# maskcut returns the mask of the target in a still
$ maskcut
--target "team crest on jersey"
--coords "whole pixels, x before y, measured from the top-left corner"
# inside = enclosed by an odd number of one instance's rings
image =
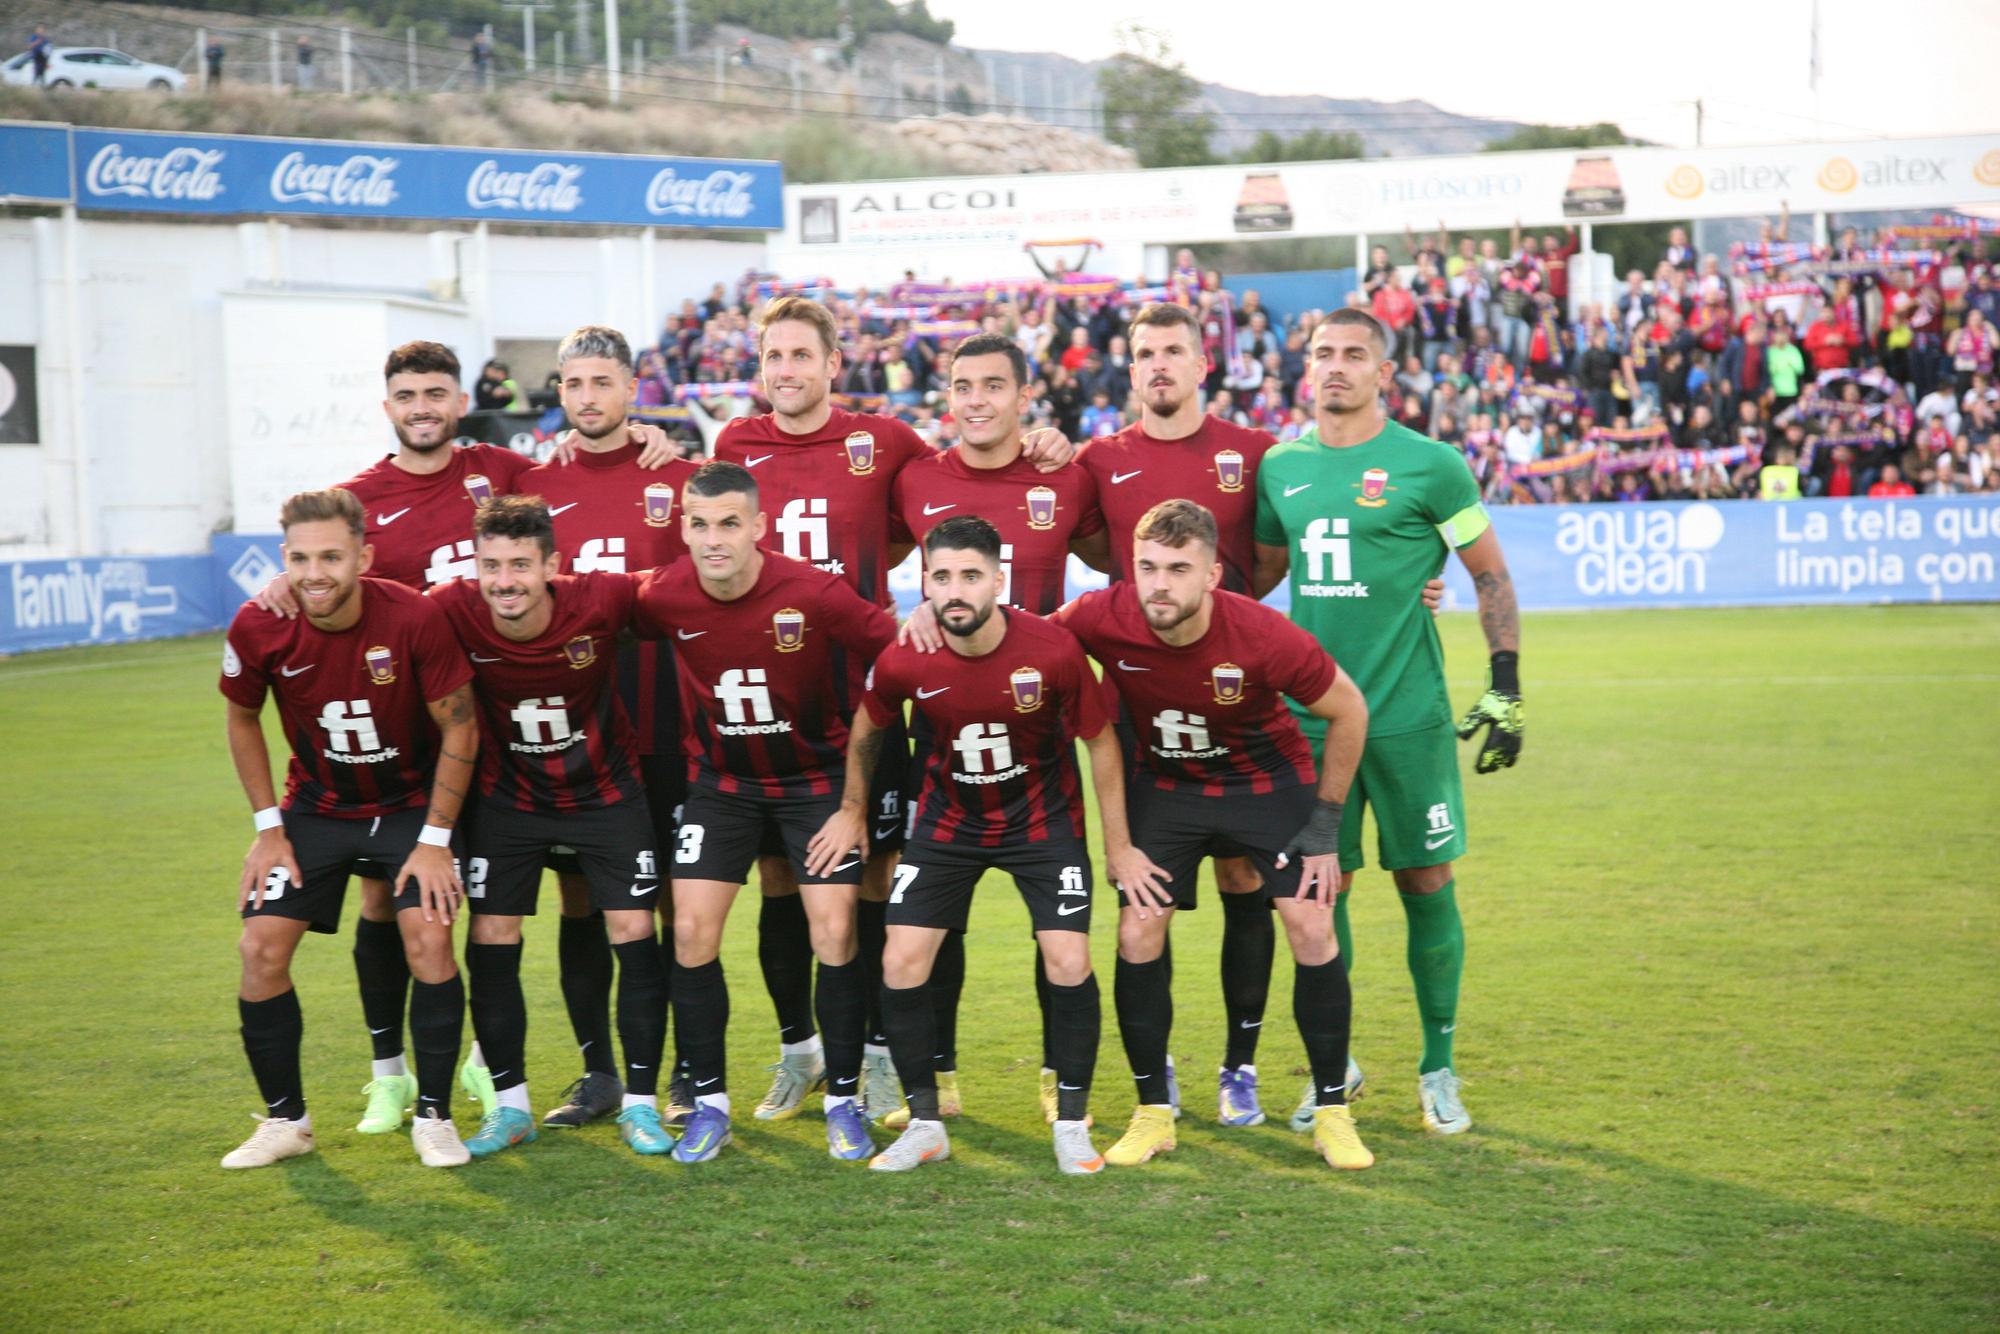
[[[364,658],[372,683],[378,685],[389,685],[396,681],[394,654],[388,646],[377,645],[369,648],[365,653]]]
[[[1364,473],[1361,481],[1356,484],[1363,493],[1355,499],[1357,504],[1365,507],[1378,508],[1386,506],[1385,491],[1397,489],[1388,485],[1389,472],[1380,468],[1370,468]]]
[[[473,473],[467,475],[464,481],[465,490],[476,506],[482,506],[494,498],[495,493],[491,481],[484,475]]]
[[[1026,493],[1027,515],[1028,526],[1033,530],[1046,531],[1055,527],[1058,495],[1053,488],[1046,486],[1035,486]]]
[[[1217,704],[1231,705],[1241,702],[1245,695],[1245,670],[1234,663],[1220,663],[1212,668],[1211,676],[1214,700]]]
[[[672,519],[674,502],[674,489],[670,483],[653,483],[646,486],[644,493],[644,523],[654,527],[667,527]]]
[[[875,437],[868,431],[857,431],[848,435],[844,442],[850,473],[854,475],[866,475],[874,472],[876,446]]]
[[[595,641],[591,636],[575,636],[562,647],[569,666],[576,670],[591,665],[596,659]]]
[[[1241,453],[1232,449],[1225,449],[1213,455],[1218,489],[1226,493],[1237,493],[1243,489],[1245,477],[1245,459]]]
[[[803,612],[796,609],[786,608],[773,613],[773,631],[775,647],[780,652],[792,652],[804,647],[805,619]]]
[[[1016,669],[1010,674],[1009,684],[1016,712],[1027,713],[1038,710],[1044,701],[1043,678],[1038,669],[1026,666]]]

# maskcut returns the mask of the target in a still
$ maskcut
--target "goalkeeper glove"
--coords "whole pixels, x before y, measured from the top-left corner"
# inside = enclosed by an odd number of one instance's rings
[[[1283,867],[1299,859],[1338,853],[1344,803],[1317,799],[1311,816],[1279,854],[1277,864]]]
[[[1524,727],[1523,710],[1518,680],[1518,652],[1498,651],[1491,655],[1488,689],[1458,723],[1457,735],[1460,740],[1470,739],[1483,723],[1489,726],[1475,765],[1475,772],[1485,774],[1513,765],[1520,755]]]

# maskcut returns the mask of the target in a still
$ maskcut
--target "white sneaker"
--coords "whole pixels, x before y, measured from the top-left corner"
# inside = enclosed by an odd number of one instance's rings
[[[1315,1130],[1315,1120],[1318,1104],[1317,1092],[1313,1082],[1309,1077],[1300,1100],[1287,1123],[1296,1134],[1312,1134]],[[1350,1054],[1346,1069],[1345,1097],[1350,1106],[1362,1096],[1365,1080],[1363,1072]]]
[[[1104,1157],[1095,1148],[1090,1139],[1090,1125],[1084,1121],[1056,1121],[1052,1130],[1056,1158],[1060,1171],[1067,1175],[1088,1175],[1100,1173],[1105,1167]]]
[[[314,1151],[315,1143],[312,1129],[294,1120],[278,1118],[255,1118],[259,1122],[257,1130],[240,1146],[221,1159],[221,1166],[226,1169],[260,1168],[272,1165],[284,1159],[303,1155]]]
[[[1430,1132],[1443,1135],[1459,1134],[1471,1128],[1472,1119],[1460,1099],[1460,1081],[1448,1066],[1421,1075],[1419,1083],[1420,1104],[1425,1128]]]
[[[896,1172],[912,1170],[928,1162],[936,1162],[948,1159],[950,1152],[948,1136],[942,1121],[912,1119],[900,1136],[885,1149],[870,1160],[869,1167],[873,1171]]]
[[[471,1162],[471,1154],[462,1143],[453,1121],[432,1116],[421,1116],[413,1122],[411,1132],[412,1142],[423,1165],[427,1167],[457,1167]]]

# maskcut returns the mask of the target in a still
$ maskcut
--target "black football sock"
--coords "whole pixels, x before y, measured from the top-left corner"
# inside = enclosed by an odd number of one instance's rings
[[[881,1000],[891,1055],[901,1077],[912,1120],[939,1120],[936,1076],[931,1057],[935,1049],[935,1030],[932,1006],[926,985],[900,989],[881,987]]]
[[[1116,960],[1114,975],[1114,1001],[1126,1055],[1135,1080],[1139,1104],[1169,1104],[1166,1074],[1166,1062],[1173,1016],[1171,989],[1163,958],[1135,964],[1121,957]]]
[[[940,1072],[956,1072],[956,1043],[959,1009],[965,978],[965,950],[963,933],[949,930],[945,935],[933,964],[928,986],[932,1000],[937,1047],[933,1065]]]
[[[584,917],[560,917],[558,949],[561,990],[585,1071],[614,1075],[617,1069],[616,1054],[612,1049],[610,1009],[613,980],[613,954],[601,911]]]
[[[1058,1083],[1058,1121],[1083,1120],[1087,1114],[1090,1086],[1097,1058],[1101,1025],[1101,1002],[1098,982],[1093,974],[1078,985],[1065,987],[1051,983],[1052,1021]]]
[[[1318,966],[1296,966],[1294,981],[1294,1012],[1312,1071],[1319,1106],[1344,1104],[1352,1002],[1347,972],[1339,958]]]
[[[301,1010],[295,990],[288,990],[275,997],[255,1002],[239,999],[240,1030],[245,1050],[269,1117],[296,1120],[307,1113],[300,1069],[300,1052],[303,1028]]]
[[[1055,1061],[1050,990],[1044,958],[1038,945],[1034,953],[1034,967],[1035,989],[1041,1020],[1042,1050],[1042,1070],[1055,1070]]]
[[[468,943],[466,957],[470,978],[470,1007],[475,1035],[497,1092],[525,1083],[524,1055],[527,1026],[527,1014],[520,980],[521,942],[509,944]]]
[[[776,1012],[781,1043],[805,1042],[814,1035],[812,987],[813,954],[803,896],[797,893],[778,897],[763,897],[760,910],[758,940],[758,956],[766,988]]]
[[[667,1039],[672,1048],[671,1067],[676,1078],[685,1076],[688,1069],[687,1061],[680,1051],[678,1037],[673,1023],[672,974],[675,961],[675,950],[671,914],[666,914],[662,924],[659,942],[662,976],[667,979]]]
[[[857,903],[858,962],[862,965],[867,988],[865,1030],[865,1043],[869,1045],[887,1045],[888,1039],[882,1003],[882,956],[886,940],[886,903],[862,898]]]
[[[865,974],[858,960],[836,966],[819,961],[817,968],[816,1010],[824,1045],[827,1095],[854,1097],[858,1088],[867,1007]]]
[[[713,961],[691,968],[676,962],[672,970],[671,995],[678,1049],[688,1061],[692,1090],[696,1097],[726,1093],[726,1032],[729,1016],[729,993],[720,960]]]
[[[418,1084],[417,1117],[434,1114],[441,1119],[451,1118],[451,1096],[462,1042],[466,1005],[466,993],[462,975],[456,972],[446,981],[435,984],[412,980],[409,1020],[415,1071]]]
[[[388,1060],[401,1055],[404,1049],[404,1013],[411,976],[398,923],[394,920],[380,922],[361,917],[356,923],[353,956],[364,1020],[370,1032],[373,1059]]]
[[[667,1023],[668,978],[655,937],[649,934],[641,938],[611,945],[618,964],[617,999],[617,1022],[619,1041],[626,1063],[626,1089],[631,1095],[656,1096]]]
[[[1226,1051],[1223,1064],[1230,1069],[1254,1063],[1267,1003],[1275,943],[1274,913],[1263,893],[1220,895],[1223,909],[1223,935],[1221,951],[1221,979],[1227,1025]]]

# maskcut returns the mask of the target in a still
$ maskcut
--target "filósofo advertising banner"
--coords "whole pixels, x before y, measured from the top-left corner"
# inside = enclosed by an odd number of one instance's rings
[[[1532,610],[1650,607],[1808,605],[2000,601],[2000,496],[1988,494],[1885,500],[1870,499],[1599,504],[1498,507],[1491,513],[1522,608]],[[1448,606],[1463,609],[1476,605],[1470,582],[1455,557],[1447,565]]]
[[[81,210],[230,215],[299,215],[772,230],[782,225],[782,167],[773,162],[505,150],[76,129],[73,136],[76,203]],[[12,160],[16,129],[0,126],[0,160]]]

